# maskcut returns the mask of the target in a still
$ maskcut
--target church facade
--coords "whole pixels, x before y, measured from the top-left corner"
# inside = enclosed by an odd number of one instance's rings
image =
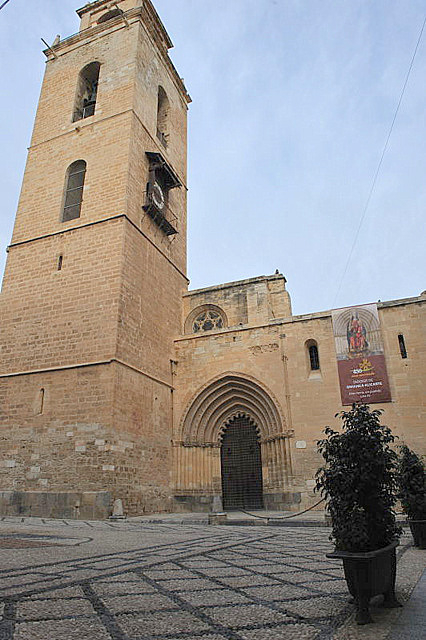
[[[190,98],[168,55],[171,42],[150,0],[96,0],[79,9],[80,32],[55,43],[45,51],[47,62],[0,298],[0,513],[81,518],[108,518],[114,499],[121,499],[128,514],[175,510],[246,509],[296,509],[314,503],[314,474],[320,463],[315,444],[325,424],[337,424],[333,414],[362,399],[385,411],[384,420],[401,439],[420,453],[426,453],[425,349],[425,293],[417,297],[294,317],[284,275],[278,273],[189,292],[186,271],[186,119]]]

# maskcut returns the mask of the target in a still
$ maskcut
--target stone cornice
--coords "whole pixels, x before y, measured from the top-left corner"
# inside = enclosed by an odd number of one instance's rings
[[[98,36],[102,36],[114,29],[123,29],[127,28],[127,24],[123,20],[124,17],[130,27],[134,24],[139,22],[143,24],[149,35],[155,44],[165,63],[171,73],[184,101],[188,104],[192,101],[181,78],[168,55],[168,48],[173,46],[170,39],[152,5],[149,0],[145,0],[144,5],[130,10],[118,16],[100,24],[93,25],[74,34],[66,38],[44,50],[45,55],[49,61],[54,61],[62,55],[72,46],[83,45],[85,40]]]

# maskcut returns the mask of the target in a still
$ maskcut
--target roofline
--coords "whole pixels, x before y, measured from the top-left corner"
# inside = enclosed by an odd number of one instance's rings
[[[148,12],[155,20],[168,49],[173,48],[173,43],[170,37],[167,32],[165,27],[158,14],[151,0],[141,0],[141,8],[145,5]],[[107,0],[97,0],[88,3],[81,8],[76,10],[76,12],[80,18],[85,13],[105,3]]]
[[[423,295],[412,297],[381,302],[381,301],[366,303],[362,303],[358,305],[352,305],[345,307],[310,313],[291,316],[291,321],[304,321],[330,317],[332,316],[332,312],[340,309],[361,307],[370,304],[377,304],[378,311],[380,310],[408,304],[426,303],[426,296],[424,293]]]
[[[189,291],[183,294],[186,297],[207,293],[240,286],[244,286],[264,281],[284,279],[285,284],[287,279],[280,273],[267,276],[260,276],[237,281],[230,282]],[[349,305],[343,308],[364,306],[368,304],[376,304],[379,310],[407,304],[422,303],[426,303],[426,290],[418,296],[416,296],[386,301],[379,301],[366,303],[362,303],[355,305]],[[341,308],[327,310],[291,316],[292,320],[302,320],[311,319],[322,317],[331,316],[332,312]]]
[[[183,294],[185,298],[186,297],[202,293],[211,291],[215,291],[233,287],[252,284],[258,282],[274,280],[284,280],[284,283],[288,282],[282,273],[266,276],[264,275],[260,276],[237,281],[230,282],[189,291]]]

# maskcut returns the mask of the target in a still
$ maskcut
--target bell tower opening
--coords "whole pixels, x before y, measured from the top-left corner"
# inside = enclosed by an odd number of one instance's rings
[[[261,449],[257,428],[247,416],[241,415],[234,418],[227,423],[222,439],[221,450],[222,500],[224,509],[232,510],[245,509],[263,509],[263,491]]]

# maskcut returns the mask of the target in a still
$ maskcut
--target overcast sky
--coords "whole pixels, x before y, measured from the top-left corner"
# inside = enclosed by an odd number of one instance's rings
[[[188,270],[192,289],[276,272],[276,267],[286,276],[296,315],[336,307],[419,295],[425,289],[426,127],[426,31],[422,39],[367,214],[340,292],[336,295],[352,243],[361,218],[426,12],[426,0],[165,0],[158,0],[154,3],[174,43],[171,56],[192,97],[189,114],[189,249]],[[77,0],[11,0],[0,13],[1,121],[2,125],[0,239],[0,273],[10,238],[44,67],[41,37],[51,43],[58,32],[63,37],[78,31]]]

